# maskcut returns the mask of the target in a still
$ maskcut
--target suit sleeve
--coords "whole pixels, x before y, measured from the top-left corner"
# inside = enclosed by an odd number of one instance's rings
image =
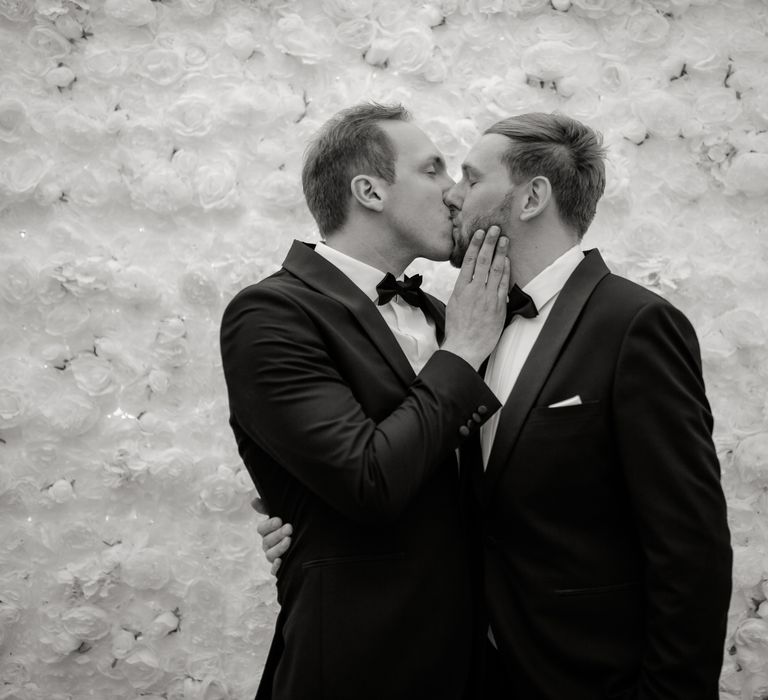
[[[300,482],[338,511],[359,522],[385,522],[396,518],[442,461],[448,459],[461,441],[460,427],[468,424],[480,404],[487,407],[486,419],[499,408],[499,403],[473,368],[456,354],[437,350],[404,395],[402,403],[378,423],[367,416],[343,377],[339,374],[312,318],[297,303],[273,290],[257,289],[236,299],[224,315],[221,338],[223,365],[228,387],[231,413],[247,435]]]
[[[718,460],[711,436],[713,422],[704,389],[699,348],[693,328],[683,314],[669,304],[652,302],[636,313],[623,343],[616,371],[614,403],[615,429],[638,531],[646,559],[647,637],[638,700],[716,700],[723,657],[727,613],[730,599],[732,555]]]

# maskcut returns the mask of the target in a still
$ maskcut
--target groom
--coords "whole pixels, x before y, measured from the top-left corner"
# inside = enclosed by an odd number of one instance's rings
[[[467,686],[472,655],[472,594],[466,528],[460,508],[456,449],[500,407],[476,370],[497,343],[505,318],[510,266],[497,228],[473,236],[447,310],[419,288],[420,277],[396,280],[416,257],[446,260],[453,248],[452,223],[444,198],[453,184],[437,149],[401,107],[365,105],[345,110],[325,125],[310,147],[303,170],[303,191],[326,243],[311,246],[295,241],[279,272],[240,292],[228,305],[221,324],[221,350],[231,412],[231,424],[243,460],[269,510],[297,524],[295,539],[276,583],[281,610],[257,697],[274,699],[461,700]]]
[[[488,129],[464,161],[462,178],[445,200],[457,211],[453,263],[460,263],[472,230],[494,223],[508,236],[514,298],[526,292],[529,310],[506,327],[484,370],[485,380],[503,406],[462,449],[462,471],[469,473],[476,514],[474,538],[482,544],[482,571],[487,617],[479,633],[487,637],[485,668],[477,697],[531,700],[717,700],[730,589],[731,551],[717,458],[711,438],[712,418],[705,395],[697,337],[684,315],[657,295],[609,272],[597,250],[582,252],[580,246],[606,182],[599,138],[583,124],[559,115],[531,114],[505,119]]]

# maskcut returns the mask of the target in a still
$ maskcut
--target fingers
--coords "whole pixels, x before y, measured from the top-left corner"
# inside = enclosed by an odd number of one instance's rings
[[[507,256],[508,240],[506,236],[500,236],[493,256],[488,277],[487,284],[491,291],[496,291],[500,284],[505,267],[505,263],[508,259]]]
[[[269,560],[269,552],[275,548],[287,539],[290,540],[293,531],[291,524],[286,524],[285,526],[273,531],[269,534],[263,536],[262,546],[265,552],[267,552]],[[273,557],[282,555],[285,550],[282,550],[278,553],[273,555]]]
[[[282,557],[289,549],[291,542],[291,538],[286,536],[275,545],[266,550],[266,557],[268,561],[273,562]]]
[[[478,229],[474,234],[471,239],[463,260],[459,275],[457,279],[456,286],[462,285],[466,286],[471,282],[474,274],[475,265],[485,234],[484,230]]]
[[[257,497],[251,500],[251,507],[257,512],[264,515],[268,515],[265,504],[261,498]]]
[[[281,558],[277,558],[272,565],[271,569],[271,573],[274,577],[276,575],[279,568],[282,562]]]
[[[261,522],[257,526],[257,533],[263,538],[281,528],[283,524],[281,519],[278,517],[273,517]]]
[[[510,283],[511,265],[508,257],[505,256],[502,274],[498,289],[498,303],[501,309],[506,309],[508,295]]]
[[[473,276],[479,283],[484,284],[486,283],[492,263],[494,259],[494,252],[500,233],[500,228],[494,225],[490,227],[486,233],[477,256]]]

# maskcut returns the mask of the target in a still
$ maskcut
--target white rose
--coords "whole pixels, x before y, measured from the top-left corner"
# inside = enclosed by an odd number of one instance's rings
[[[35,12],[34,4],[26,0],[3,0],[0,3],[0,14],[11,21],[18,22],[25,22],[32,18]]]
[[[330,58],[333,52],[334,25],[329,20],[313,20],[311,24],[305,22],[299,14],[288,14],[279,19],[272,31],[272,39],[276,47],[284,53],[295,56],[307,64],[316,64]]]
[[[560,41],[542,41],[524,50],[521,57],[521,67],[528,75],[542,81],[556,80],[574,72],[578,66],[578,61],[584,54],[583,50]]]
[[[16,427],[22,423],[26,416],[26,404],[22,394],[8,388],[0,388],[0,431]]]
[[[62,622],[65,630],[74,636],[85,641],[93,641],[103,638],[109,633],[110,625],[110,617],[106,612],[94,606],[88,606],[84,605],[65,612],[62,616]]]
[[[194,178],[194,184],[200,204],[205,211],[232,208],[239,204],[240,198],[238,187],[237,172],[234,166],[229,162],[221,160],[204,164],[197,168]]]
[[[63,336],[75,333],[85,326],[90,317],[90,312],[73,300],[57,305],[45,318],[45,331],[51,334]]]
[[[161,214],[171,213],[191,204],[193,193],[192,188],[188,182],[178,174],[176,170],[166,161],[158,160],[148,167],[140,179],[131,186],[130,191],[133,204]]]
[[[209,57],[208,51],[201,38],[200,42],[192,42],[188,43],[184,50],[184,61],[189,69],[196,69],[198,70],[204,68],[208,61]]]
[[[112,366],[110,362],[89,353],[74,358],[69,365],[74,377],[76,385],[91,396],[103,395],[114,390],[115,386]]]
[[[765,661],[768,656],[768,622],[758,618],[748,618],[741,623],[733,636],[733,642],[736,647],[736,655],[742,667],[751,673],[759,673],[765,669]]]
[[[750,546],[741,546],[737,545],[733,546],[733,585],[735,590],[744,590],[752,588],[757,585],[765,578],[766,568],[766,557],[764,552],[753,544]]]
[[[732,122],[738,118],[742,112],[740,101],[736,99],[734,92],[726,88],[715,88],[698,93],[694,108],[697,119],[704,124],[719,124]]]
[[[69,14],[61,14],[56,19],[54,23],[56,28],[63,36],[72,41],[78,40],[83,38],[83,26],[78,22],[76,18]]]
[[[44,176],[49,167],[47,162],[40,156],[32,152],[23,152],[3,159],[0,171],[0,191],[15,198],[23,199],[33,194],[35,189]]]
[[[106,0],[104,4],[104,12],[113,19],[121,23],[131,26],[142,26],[154,20],[156,16],[156,10],[151,0]]]
[[[158,85],[165,86],[173,84],[182,76],[184,69],[181,57],[176,51],[168,49],[157,48],[146,52],[142,57],[138,73],[150,80]]]
[[[504,5],[504,9],[508,12],[514,15],[533,15],[542,12],[547,5],[550,4],[548,0],[505,0]],[[563,9],[558,8],[556,4],[557,0],[553,1],[552,6],[561,11],[567,10],[570,5],[568,1],[568,6]]]
[[[17,99],[13,98],[0,99],[0,140],[8,143],[17,142],[21,138],[24,127],[27,123],[27,111],[25,105]]]
[[[122,629],[120,629],[113,633],[111,649],[112,655],[117,659],[123,659],[130,654],[136,645],[136,638],[133,632]]]
[[[117,169],[112,165],[101,163],[90,163],[82,168],[77,172],[69,189],[68,194],[74,203],[88,207],[102,207],[118,199],[124,191],[123,181]]]
[[[377,37],[372,42],[365,55],[365,61],[371,65],[376,66],[385,66],[389,59],[390,54],[394,45],[394,41],[390,38],[386,37]]]
[[[58,504],[62,504],[71,501],[75,495],[71,482],[65,479],[57,479],[47,490],[47,494],[51,500]]]
[[[159,325],[156,341],[162,343],[172,342],[186,337],[187,331],[183,319],[176,317],[169,317],[162,320]]]
[[[10,259],[0,267],[0,295],[8,304],[19,305],[30,302],[35,298],[38,281],[37,273],[25,259]]]
[[[690,113],[688,105],[680,99],[662,90],[654,90],[638,96],[633,105],[634,113],[643,122],[650,133],[666,138],[676,138],[687,123]]]
[[[119,662],[118,667],[121,672],[133,688],[140,689],[146,689],[162,678],[163,674],[159,659],[154,651],[146,647],[142,647],[134,651]]]
[[[215,283],[210,277],[200,270],[189,270],[180,277],[179,286],[182,297],[187,301],[193,304],[205,306],[214,304],[218,302],[220,298],[220,293]]]
[[[748,196],[763,196],[768,193],[768,153],[755,153],[737,153],[725,175],[725,182],[726,194],[742,193]]]
[[[339,42],[354,49],[361,51],[365,50],[370,46],[374,39],[377,31],[376,26],[373,22],[367,19],[358,18],[347,21],[340,24],[336,27],[336,37]]]
[[[657,12],[642,12],[631,16],[627,22],[626,29],[629,39],[635,43],[643,47],[658,47],[664,44],[667,38],[669,31],[669,23],[662,15]]]
[[[44,77],[46,84],[50,87],[66,88],[72,84],[76,77],[74,72],[68,66],[59,66],[48,71]]]
[[[59,60],[63,58],[69,54],[71,50],[71,45],[69,41],[59,33],[50,27],[42,26],[36,26],[30,32],[27,37],[27,43],[33,48],[52,59]]]
[[[231,49],[233,54],[241,61],[246,61],[258,50],[259,44],[252,32],[247,29],[241,28],[230,28],[225,38],[225,44]]]
[[[64,390],[50,397],[40,409],[42,415],[50,430],[59,435],[69,437],[79,436],[89,431],[98,421],[100,417],[100,409],[88,396],[79,392],[68,392]]]
[[[217,0],[180,0],[180,4],[188,14],[194,17],[203,17],[211,15],[215,9]]]
[[[298,178],[293,174],[281,170],[277,170],[269,174],[263,182],[259,195],[262,199],[270,204],[282,209],[290,209],[301,204],[303,200],[303,196]]]
[[[428,29],[419,27],[413,27],[399,32],[389,53],[390,64],[393,69],[406,73],[416,73],[423,69],[432,56],[434,45],[432,32]]]
[[[116,51],[106,50],[101,51],[90,51],[85,54],[82,64],[85,74],[90,78],[101,82],[112,83],[125,74],[126,66],[126,57],[121,53]]]
[[[374,5],[373,12],[374,18],[378,20],[379,24],[387,30],[402,24],[407,21],[413,12],[413,6],[398,0],[377,0]]]
[[[625,14],[629,8],[631,0],[572,0],[572,5],[577,14],[593,19],[598,19],[603,17],[612,12],[616,14]]]
[[[118,299],[138,306],[153,303],[159,300],[161,293],[157,278],[144,269],[136,266],[129,266],[124,268],[120,268],[115,272],[113,281],[109,291]]]
[[[60,110],[55,118],[54,126],[56,134],[63,143],[74,150],[82,152],[92,151],[100,147],[105,131],[104,123],[82,113],[70,105]]]
[[[158,394],[165,394],[168,390],[170,386],[170,375],[164,371],[156,369],[152,369],[149,374],[147,383],[152,392]]]
[[[121,572],[122,578],[128,585],[141,590],[159,590],[167,584],[170,578],[170,570],[168,562],[168,553],[152,548],[147,548],[129,554],[121,563]]]
[[[210,100],[196,95],[188,95],[181,98],[167,111],[168,125],[173,131],[182,136],[189,136],[200,137],[209,134],[214,125],[215,118]]]
[[[159,639],[178,629],[180,620],[172,611],[165,611],[155,618],[147,630],[147,636],[151,639]]]
[[[373,0],[323,0],[322,7],[325,13],[337,20],[359,19],[370,15],[373,9]]]
[[[753,484],[763,488],[768,486],[768,433],[763,432],[744,438],[739,444],[734,453],[734,464],[742,481],[746,483]]]
[[[111,271],[104,258],[91,256],[70,260],[65,260],[53,268],[53,273],[60,281],[64,288],[77,297],[81,297],[104,291],[109,288],[111,281]]]
[[[221,468],[218,473],[203,480],[201,484],[200,498],[206,508],[212,512],[231,513],[240,509],[244,502],[243,496],[236,487],[231,470]]]

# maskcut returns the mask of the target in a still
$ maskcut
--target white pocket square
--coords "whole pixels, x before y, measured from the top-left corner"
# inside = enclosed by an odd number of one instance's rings
[[[582,403],[581,397],[578,394],[572,397],[549,405],[548,408],[559,408],[564,407],[581,405]]]

